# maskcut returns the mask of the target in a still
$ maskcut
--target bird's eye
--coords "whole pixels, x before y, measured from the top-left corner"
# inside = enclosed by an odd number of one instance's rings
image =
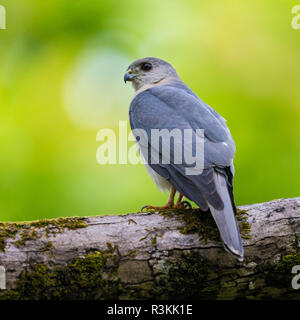
[[[148,71],[152,69],[152,64],[150,63],[143,63],[141,67],[142,70],[144,71]]]

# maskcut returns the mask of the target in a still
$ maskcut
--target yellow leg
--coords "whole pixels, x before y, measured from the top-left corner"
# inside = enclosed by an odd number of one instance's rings
[[[181,203],[182,201],[183,196],[184,195],[180,194],[175,205],[175,208],[182,208],[183,207]]]
[[[145,206],[141,208],[142,212],[144,209],[148,210],[152,209],[153,210],[158,210],[158,211],[162,210],[166,210],[174,208],[174,200],[176,192],[176,189],[172,187],[171,190],[169,198],[167,202],[164,206]]]

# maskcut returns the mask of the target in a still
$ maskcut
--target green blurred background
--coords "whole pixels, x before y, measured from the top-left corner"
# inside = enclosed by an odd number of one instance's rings
[[[14,221],[74,215],[91,215],[135,212],[144,204],[161,205],[168,197],[158,191],[142,165],[99,165],[96,161],[96,151],[100,144],[95,137],[100,128],[118,128],[118,120],[127,120],[129,104],[134,89],[123,84],[123,74],[131,61],[146,56],[160,57],[172,63],[183,80],[206,102],[226,118],[237,147],[236,157],[235,196],[238,205],[264,201],[279,198],[300,196],[300,172],[300,31],[291,28],[292,8],[297,2],[286,0],[255,0],[249,1],[207,0],[183,1],[175,0],[127,1],[101,0],[0,0],[7,10],[7,30],[0,30],[0,219]]]

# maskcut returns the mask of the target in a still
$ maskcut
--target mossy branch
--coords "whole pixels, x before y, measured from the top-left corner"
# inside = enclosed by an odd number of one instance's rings
[[[110,216],[62,218],[21,223],[0,223],[0,265],[6,269],[6,290],[0,290],[0,299],[187,299],[271,299],[300,299],[300,290],[292,289],[291,282],[293,275],[291,271],[294,265],[300,264],[300,198],[275,200],[271,202],[240,207],[237,216],[242,234],[245,251],[245,260],[241,263],[232,255],[224,251],[214,222],[209,212],[205,213],[195,210],[140,213]]]

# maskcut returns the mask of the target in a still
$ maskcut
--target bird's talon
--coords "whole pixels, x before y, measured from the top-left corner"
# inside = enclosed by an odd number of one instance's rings
[[[192,209],[192,205],[187,201],[183,201],[182,203],[181,201],[181,205],[185,206],[183,207],[187,209]]]
[[[145,209],[149,211],[151,210],[152,211],[161,211],[168,210],[174,208],[174,205],[172,204],[166,204],[168,205],[160,206],[152,206],[148,205],[144,206],[141,208],[141,213]]]

